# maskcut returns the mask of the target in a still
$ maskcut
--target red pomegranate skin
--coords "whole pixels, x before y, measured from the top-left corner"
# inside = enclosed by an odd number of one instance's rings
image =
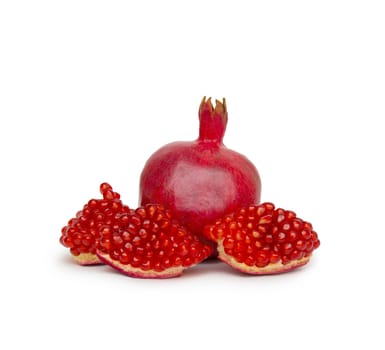
[[[180,141],[171,143],[162,147],[149,158],[145,165],[140,178],[140,193],[139,202],[141,206],[150,203],[160,203],[172,210],[179,221],[191,231],[202,238],[203,227],[228,213],[232,212],[239,207],[260,203],[261,183],[259,174],[255,166],[245,156],[226,147],[223,143],[223,138],[227,123],[227,111],[225,102],[216,101],[215,110],[210,100],[204,98],[199,109],[200,130],[198,139],[194,141]]]

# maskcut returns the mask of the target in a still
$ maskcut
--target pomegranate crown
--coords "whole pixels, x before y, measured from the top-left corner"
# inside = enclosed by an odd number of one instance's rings
[[[228,120],[228,116],[226,102],[225,98],[222,99],[222,101],[216,100],[215,108],[211,101],[211,97],[207,98],[203,97],[199,110],[199,122],[200,120],[199,136],[198,140],[205,142],[212,142],[218,144],[222,144]]]

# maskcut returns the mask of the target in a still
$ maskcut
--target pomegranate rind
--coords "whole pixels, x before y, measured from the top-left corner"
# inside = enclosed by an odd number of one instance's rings
[[[270,263],[269,265],[262,267],[254,266],[250,266],[246,264],[238,262],[233,256],[226,254],[223,245],[223,239],[218,244],[218,259],[219,259],[230,266],[243,273],[254,275],[267,275],[284,273],[300,267],[305,265],[309,262],[311,255],[304,257],[300,259],[290,261],[286,264],[284,264],[280,261],[276,263]]]
[[[144,278],[165,279],[169,278],[180,277],[185,269],[189,268],[198,264],[195,264],[187,267],[181,266],[168,268],[162,271],[151,271],[153,270],[146,271],[128,264],[127,265],[119,263],[118,261],[112,259],[108,253],[103,253],[97,250],[97,255],[102,262],[112,267],[122,273],[128,276],[138,278]]]
[[[74,256],[76,255],[72,255],[72,256],[76,263],[83,266],[94,265],[98,265],[102,264],[102,262],[96,254],[90,253],[81,253],[81,254]]]

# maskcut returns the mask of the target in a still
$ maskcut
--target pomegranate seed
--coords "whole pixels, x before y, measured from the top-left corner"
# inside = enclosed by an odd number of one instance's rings
[[[130,212],[129,208],[121,202],[119,194],[113,191],[111,186],[107,183],[102,183],[99,188],[104,199],[91,199],[84,205],[82,210],[78,211],[75,218],[71,218],[68,222],[66,226],[62,228],[61,232],[60,243],[70,249],[71,255],[78,256],[83,253],[89,253],[89,262],[87,259],[77,260],[80,264],[93,264],[99,262],[95,254],[98,245],[102,244],[106,246],[110,246],[110,240],[99,240],[99,233],[102,237],[111,235],[111,225],[119,220],[120,215],[124,215]]]
[[[169,211],[158,205],[150,204],[137,209],[125,219],[125,223],[115,228],[103,229],[100,236],[101,240],[97,252],[98,256],[105,262],[117,269],[131,276],[140,277],[171,277],[180,274],[182,270],[207,258],[212,253],[212,248],[204,244],[195,236],[190,233],[176,222]],[[179,268],[170,273],[171,268]]]
[[[219,250],[219,258],[240,270],[250,273],[278,273],[305,264],[314,249],[318,248],[320,244],[318,237],[311,224],[296,217],[294,212],[279,208],[275,209],[273,203],[264,203],[260,205],[241,208],[229,215],[215,222],[215,224],[206,226],[204,232],[208,239],[213,239],[224,248]],[[219,231],[221,234],[212,234]]]

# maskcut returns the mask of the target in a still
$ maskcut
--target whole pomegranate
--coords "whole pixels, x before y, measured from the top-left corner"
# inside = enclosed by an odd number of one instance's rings
[[[170,209],[181,223],[194,233],[203,238],[203,227],[228,213],[235,211],[239,207],[258,204],[260,202],[261,184],[260,177],[256,168],[246,157],[226,147],[223,143],[223,139],[228,119],[225,99],[221,102],[217,100],[214,108],[210,99],[204,97],[199,108],[199,118],[200,126],[198,139],[194,141],[181,141],[168,144],[156,151],[147,161],[141,174],[139,201],[140,205],[151,203],[159,203]]]

